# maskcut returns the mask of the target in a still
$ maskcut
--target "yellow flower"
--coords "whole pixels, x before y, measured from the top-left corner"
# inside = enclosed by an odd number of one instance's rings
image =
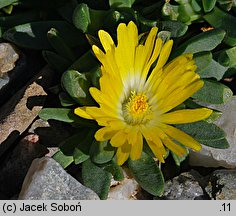
[[[89,90],[91,95],[100,107],[90,107],[88,106],[76,108],[74,113],[81,117],[96,120],[101,127],[96,133],[94,138],[98,141],[103,141],[110,140],[111,145],[117,148],[116,156],[118,165],[122,165],[129,157],[133,160],[139,159],[141,155],[143,147],[143,137],[158,160],[163,163],[167,148],[180,156],[185,154],[187,150],[174,142],[174,139],[183,145],[197,151],[201,150],[201,145],[190,136],[169,124],[181,124],[194,122],[205,119],[211,115],[212,110],[204,108],[194,109],[187,109],[172,111],[171,110],[182,103],[191,96],[203,86],[203,82],[195,71],[197,68],[193,59],[192,54],[185,54],[176,58],[166,65],[168,59],[173,45],[173,41],[169,39],[164,45],[162,40],[156,37],[157,33],[157,28],[153,26],[144,44],[139,44],[138,33],[136,25],[131,21],[127,26],[123,23],[119,24],[117,31],[117,47],[111,37],[107,32],[100,30],[98,35],[105,52],[101,51],[96,45],[92,47],[93,51],[98,59],[102,64],[101,68],[102,74],[99,81],[100,85],[100,90],[92,86]]]

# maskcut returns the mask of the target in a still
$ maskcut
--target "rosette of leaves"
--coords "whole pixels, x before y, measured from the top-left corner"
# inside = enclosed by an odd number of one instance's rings
[[[82,169],[82,180],[85,185],[93,189],[103,200],[107,198],[112,176],[116,180],[123,180],[123,171],[115,162],[115,149],[107,142],[98,142],[93,138],[98,126],[94,121],[84,120],[73,114],[74,107],[97,104],[89,94],[89,87],[94,86],[99,87],[100,65],[91,51],[91,44],[100,45],[97,36],[97,31],[103,29],[114,35],[118,24],[122,22],[128,23],[131,19],[139,26],[140,40],[146,37],[146,33],[153,26],[159,27],[159,35],[163,40],[173,37],[175,46],[172,53],[171,59],[183,53],[194,53],[194,57],[198,67],[197,71],[205,83],[204,87],[191,98],[183,103],[180,107],[192,108],[201,107],[201,104],[222,104],[230,100],[233,94],[230,88],[222,83],[222,79],[235,73],[236,52],[234,43],[236,36],[232,30],[236,19],[234,15],[235,1],[178,0],[171,2],[167,1],[121,0],[100,0],[96,1],[88,0],[70,0],[66,1],[44,0],[39,1],[21,0],[3,0],[4,4],[0,4],[0,9],[13,5],[13,10],[11,14],[0,14],[0,24],[3,34],[2,39],[13,42],[19,47],[41,51],[46,61],[58,74],[60,81],[57,85],[57,90],[54,97],[59,97],[61,107],[44,108],[39,115],[41,119],[46,120],[51,119],[67,123],[77,129],[75,134],[60,143],[60,150],[53,157],[65,168],[74,163]],[[126,164],[143,189],[156,196],[161,196],[164,189],[164,179],[160,168],[154,159],[150,150],[146,145],[140,160],[134,161],[129,160]],[[209,119],[197,123],[177,125],[184,131],[203,144],[215,148],[227,148],[228,144],[224,132],[213,123],[221,114],[219,111],[215,110]],[[168,157],[172,157],[178,167],[187,155],[181,158],[172,153]],[[201,31],[201,27],[215,27],[209,31]],[[217,16],[221,16],[223,23],[217,22]],[[166,7],[171,10],[166,14]]]

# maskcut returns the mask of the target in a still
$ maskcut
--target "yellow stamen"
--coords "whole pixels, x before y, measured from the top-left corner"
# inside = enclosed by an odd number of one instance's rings
[[[142,114],[146,112],[149,106],[147,102],[147,99],[146,95],[142,94],[140,94],[136,95],[135,92],[134,92],[131,97],[129,102],[126,106],[130,113],[131,114],[133,115]]]
[[[143,93],[138,93],[137,95],[135,91],[131,91],[131,95],[128,100],[128,102],[124,103],[123,110],[124,118],[128,124],[133,125],[134,125],[146,122],[148,119],[147,117],[146,119],[147,113],[150,109],[150,107],[148,103],[148,99],[146,95]]]

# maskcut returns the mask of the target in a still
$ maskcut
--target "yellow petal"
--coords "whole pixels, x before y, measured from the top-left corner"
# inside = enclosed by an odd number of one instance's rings
[[[185,155],[187,153],[186,149],[185,149],[179,145],[178,145],[171,140],[167,135],[163,140],[162,138],[162,141],[167,148],[177,155],[181,157]]]
[[[150,147],[155,155],[156,156],[157,156],[160,161],[164,161],[160,159],[163,158],[164,155],[166,155],[166,151],[161,141],[162,138],[164,138],[164,134],[163,133],[159,128],[155,127],[150,127],[150,128],[143,126],[141,130],[142,133],[148,143],[149,145],[150,143]],[[161,158],[160,156],[161,154]]]
[[[100,30],[99,29],[98,35],[103,47],[106,52],[114,47],[114,43],[111,37],[106,31]]]
[[[112,110],[116,109],[117,105],[118,101],[119,103],[118,99],[120,99],[120,97],[116,98],[114,94],[115,94],[112,90],[113,94],[113,96],[112,98],[110,94],[106,94],[98,89],[94,87],[90,87],[89,90],[90,93],[94,100],[101,106],[103,105],[109,108],[110,109],[114,109]],[[117,83],[114,85],[117,86]],[[116,90],[118,90],[117,88]]]
[[[127,138],[126,140],[127,134],[122,130],[118,131],[111,139],[110,142],[113,147],[119,147],[123,145],[127,142]]]
[[[105,54],[95,45],[93,45],[92,48],[93,51],[98,60],[102,63],[104,62]]]
[[[137,134],[136,141],[133,143],[132,144],[131,153],[130,151],[130,156],[131,160],[136,160],[140,158],[142,153],[143,145],[143,137],[141,133],[139,131]]]
[[[131,21],[128,23],[127,30],[129,34],[129,43],[130,43],[132,47],[136,47],[138,44],[138,31],[137,27],[133,21]]]
[[[75,114],[83,118],[89,119],[93,119],[93,117],[89,115],[86,111],[86,108],[88,107],[79,107],[75,109],[74,112]]]
[[[207,118],[212,114],[212,110],[205,108],[201,108],[197,109],[189,109],[179,110],[168,113],[161,115],[161,122],[168,124],[182,124],[194,122],[202,120]]]
[[[173,40],[170,40],[166,42],[162,48],[161,52],[160,53],[159,58],[155,67],[157,71],[158,70],[161,69],[166,63],[170,55],[172,48],[173,44]]]
[[[164,125],[163,124],[162,129],[166,134],[179,142],[187,147],[191,148],[196,151],[200,151],[202,147],[201,147],[200,143],[187,134],[176,128],[169,125]]]
[[[117,131],[109,127],[104,127],[100,129],[95,133],[95,139],[98,141],[106,141],[111,139]]]
[[[125,144],[118,148],[116,154],[117,160],[117,164],[121,166],[128,158],[130,153],[131,147],[131,145],[126,142]]]
[[[159,103],[158,106],[163,113],[170,111],[172,109],[182,103],[187,99],[190,97],[201,88],[203,87],[204,83],[202,80],[198,80],[193,83],[189,84],[186,88],[182,89],[180,88],[172,92],[166,99],[161,102],[163,103]]]
[[[144,54],[143,58],[147,61],[145,62],[148,62],[153,53],[154,45],[156,37],[156,36],[158,29],[157,27],[153,27],[149,33],[149,34],[146,40],[144,47]]]
[[[164,148],[162,143],[160,139],[159,138],[154,140],[157,142],[153,143],[155,142],[148,140],[146,140],[150,148],[154,154],[157,159],[162,163],[164,163],[165,162],[163,157],[162,150],[163,152],[162,148]],[[158,146],[162,146],[161,148]]]
[[[96,107],[86,107],[86,109],[85,109],[87,114],[93,117],[93,119],[102,118],[110,118],[111,120],[116,119],[119,117],[116,110],[114,109],[103,109]]]

